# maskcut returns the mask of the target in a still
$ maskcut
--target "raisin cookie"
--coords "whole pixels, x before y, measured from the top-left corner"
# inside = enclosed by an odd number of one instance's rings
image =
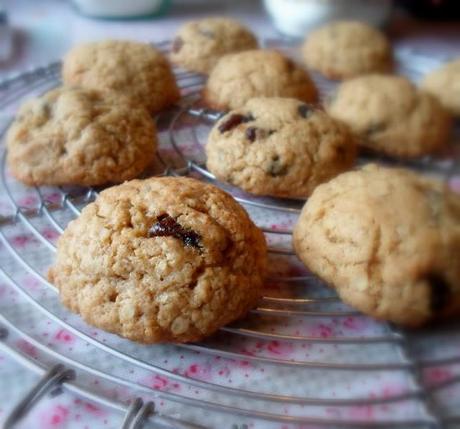
[[[374,72],[384,72],[390,70],[392,66],[392,52],[390,44],[383,33],[361,22],[354,22],[340,21],[325,25],[309,34],[302,48],[303,57],[307,65],[311,68],[318,71],[327,77],[333,79],[343,79]]]
[[[226,54],[236,52],[257,48],[258,44],[254,35],[245,27],[238,22],[232,19],[215,17],[217,18],[207,18],[197,21],[187,22],[179,31],[173,42],[171,60],[178,65],[186,69],[200,73],[208,73],[215,65],[220,57]]]
[[[432,319],[460,313],[460,197],[446,190],[442,183],[401,169],[391,169],[370,165],[360,170],[345,173],[318,187],[305,205],[295,227],[293,236],[296,253],[309,269],[334,287],[345,302],[365,313],[377,318],[408,326],[418,326]]]
[[[297,65],[290,59],[276,51],[266,50],[252,50],[233,54],[229,54],[221,58],[210,74],[204,90],[204,100],[208,106],[220,110],[237,109],[243,107],[248,100],[255,97],[292,97],[308,103],[317,101],[317,90],[308,73]]]
[[[108,183],[117,183],[136,177],[153,160],[157,139],[155,126],[148,112],[129,99],[115,93],[73,87],[60,87],[26,103],[21,107],[7,134],[8,162],[9,169],[16,178],[28,185],[100,185]]]
[[[144,106],[153,114],[173,104],[178,100],[180,95],[175,79],[168,61],[158,50],[147,44],[137,42],[109,40],[107,41],[87,43],[73,48],[65,57],[63,62],[62,75],[65,84],[82,86],[93,89],[110,90],[119,92],[131,97],[135,102]]]
[[[439,99],[446,109],[456,116],[460,117],[460,59],[458,59],[449,63],[429,74],[422,82],[422,88],[431,93]]]
[[[190,178],[151,178],[146,180],[134,180],[103,191],[94,202],[83,209],[79,218],[70,223],[58,242],[56,263],[49,271],[49,278],[59,289],[62,302],[74,312],[79,313],[90,324],[133,340],[145,343],[172,341],[180,342],[197,341],[213,333],[220,327],[244,315],[260,298],[266,266],[266,245],[263,233],[254,225],[245,211],[232,197],[214,186]]]
[[[327,102],[326,109],[331,116],[346,123],[360,137],[359,142],[365,148],[392,156],[405,158],[416,157],[434,152],[446,144],[450,135],[452,122],[450,116],[433,96],[417,89],[410,81],[403,77],[379,75],[369,75],[352,79],[342,83],[339,87],[334,97]]]
[[[290,197],[307,197],[317,185],[350,168],[354,162],[356,150],[353,137],[345,126],[331,118],[322,111],[295,99],[281,98],[253,98],[247,102],[244,108],[231,111],[217,122],[210,134],[206,148],[208,168],[218,179],[229,182],[253,194]]]

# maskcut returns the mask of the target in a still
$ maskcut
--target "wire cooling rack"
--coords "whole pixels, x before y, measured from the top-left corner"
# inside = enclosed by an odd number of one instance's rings
[[[270,250],[270,276],[263,299],[245,320],[223,328],[212,338],[197,344],[143,346],[92,328],[60,306],[55,288],[46,279],[46,270],[53,260],[56,239],[69,221],[79,215],[82,208],[96,197],[100,189],[24,187],[8,175],[4,150],[1,159],[0,275],[9,292],[0,299],[0,347],[30,370],[40,375],[40,380],[9,415],[4,425],[11,428],[43,396],[61,387],[89,400],[120,412],[123,428],[135,428],[143,424],[171,428],[268,428],[451,427],[460,426],[460,325],[451,324],[415,332],[406,332],[390,325],[371,320],[341,303],[337,297],[299,264],[290,245],[290,234],[303,201],[252,197],[232,187],[217,182],[242,203],[266,234]],[[160,139],[157,161],[148,174],[180,176],[190,175],[212,183],[216,180],[205,168],[203,146],[210,127],[220,114],[201,107],[199,99],[203,78],[181,71],[176,71],[183,98],[180,106],[157,117]],[[60,62],[26,72],[0,83],[0,110],[3,120],[2,139],[19,103],[25,98],[44,92],[60,83]],[[416,80],[439,62],[408,51],[397,52],[401,72]],[[36,327],[44,323],[56,325],[75,340],[72,348],[60,348],[44,339]],[[452,167],[452,153],[442,160],[424,159],[408,166],[444,174]],[[314,76],[323,93],[330,91],[332,84]],[[266,42],[280,47],[279,42]]]

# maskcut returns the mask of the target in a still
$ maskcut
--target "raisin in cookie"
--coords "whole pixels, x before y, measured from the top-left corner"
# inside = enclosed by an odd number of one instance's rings
[[[417,89],[410,81],[403,77],[379,75],[369,75],[352,79],[342,83],[339,87],[336,94],[327,104],[326,109],[331,116],[346,123],[360,137],[359,142],[363,147],[392,156],[408,158],[415,157],[431,153],[445,145],[449,138],[452,123],[450,116],[433,96]]]
[[[49,272],[49,278],[59,289],[62,302],[73,311],[80,314],[90,324],[133,340],[146,343],[173,341],[181,342],[196,341],[214,332],[220,327],[244,315],[260,298],[266,266],[266,245],[263,233],[254,225],[245,211],[232,197],[216,187],[188,178],[151,178],[146,180],[134,180],[103,191],[94,202],[83,209],[79,218],[70,223],[58,242],[57,260]]]
[[[318,187],[305,205],[294,230],[294,246],[297,254],[310,270],[333,286],[345,302],[365,313],[377,318],[408,326],[420,325],[433,318],[438,318],[460,313],[460,196],[447,192],[442,183],[401,169],[391,169],[370,165],[358,171],[345,173]]]
[[[108,183],[117,183],[136,177],[153,159],[157,140],[155,126],[148,112],[129,99],[115,93],[80,88],[60,87],[26,103],[21,107],[7,134],[8,165],[14,177],[29,185],[100,185]]]
[[[460,117],[460,59],[458,59],[449,63],[429,74],[422,82],[422,88],[429,92],[438,98],[447,110],[448,109],[452,114]]]
[[[210,134],[206,148],[208,169],[220,180],[227,181],[253,194],[292,197],[304,197],[309,195],[317,185],[350,168],[354,161],[356,149],[353,137],[345,126],[331,118],[322,111],[295,99],[281,98],[253,98],[241,109],[231,111],[217,122]]]
[[[252,50],[234,54],[229,54],[221,58],[210,74],[204,90],[204,100],[210,107],[221,110],[242,108],[248,100],[255,97],[291,97],[307,102],[315,102],[317,98],[317,91],[307,72],[298,66],[290,59],[276,51],[264,50]]]
[[[233,19],[221,18],[207,18],[197,21],[187,22],[179,31],[173,42],[171,60],[178,65],[189,70],[201,73],[208,73],[214,66],[219,58],[226,54],[236,52],[257,48],[257,41],[254,35],[245,27]]]
[[[64,57],[62,73],[64,84],[77,85],[93,89],[110,90],[116,91],[131,97],[136,102],[146,107],[151,113],[155,113],[171,105],[179,99],[179,92],[175,79],[168,61],[158,50],[147,44],[135,42],[110,40],[106,41],[87,43],[74,48]]]
[[[390,45],[383,33],[361,22],[350,22],[344,21],[327,24],[309,34],[302,48],[302,53],[307,65],[313,69],[332,79],[343,79],[374,72],[384,72],[391,69],[392,61],[392,53]]]

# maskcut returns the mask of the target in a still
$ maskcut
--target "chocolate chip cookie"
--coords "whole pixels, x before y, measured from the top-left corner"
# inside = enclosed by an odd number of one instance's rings
[[[248,29],[238,22],[232,19],[219,17],[207,18],[201,20],[188,22],[181,28],[173,41],[171,59],[176,64],[186,69],[200,73],[208,73],[215,65],[220,57],[226,54],[236,52],[257,48],[258,43],[255,37]]]
[[[452,114],[460,118],[460,59],[458,59],[444,65],[444,66],[434,71],[427,76],[426,77],[421,84],[422,88],[429,92],[438,98],[447,110],[448,109]]]
[[[56,262],[49,272],[49,278],[59,289],[62,302],[74,312],[79,313],[88,323],[132,340],[147,343],[172,341],[179,342],[197,341],[213,333],[220,327],[244,315],[259,300],[266,267],[266,245],[263,233],[254,225],[245,211],[232,197],[214,186],[190,178],[151,178],[146,180],[134,180],[103,191],[94,202],[83,209],[80,217],[70,223],[58,242]]]
[[[218,62],[210,74],[204,90],[204,100],[210,107],[221,110],[236,109],[243,107],[248,100],[255,97],[292,97],[308,103],[315,102],[317,98],[317,90],[308,73],[288,58],[276,51],[268,50],[251,50],[224,56]]]
[[[327,102],[326,109],[331,116],[346,123],[360,137],[359,142],[361,146],[370,150],[395,157],[411,158],[429,154],[441,148],[448,142],[452,124],[451,117],[433,96],[416,88],[410,81],[403,77],[397,76],[375,75],[368,75],[359,77],[343,82],[339,87],[335,95]]]
[[[114,93],[73,87],[60,87],[26,103],[21,107],[7,134],[7,160],[10,171],[18,179],[28,185],[83,185],[88,186],[122,182],[135,177],[144,170],[154,157],[157,139],[155,126],[148,112],[130,99]]]
[[[303,56],[307,65],[311,68],[318,71],[327,77],[333,79],[343,79],[374,72],[381,72],[390,71],[392,64],[392,52],[390,44],[383,33],[361,22],[345,21],[340,21],[327,24],[314,31],[308,35],[302,48]]]
[[[150,45],[137,42],[114,40],[86,43],[73,48],[65,57],[63,61],[62,76],[65,84],[82,86],[91,89],[112,90],[131,97],[135,102],[146,107],[152,113],[156,113],[178,101],[180,95],[175,79],[168,61],[162,53]]]
[[[305,205],[294,230],[294,246],[297,254],[310,270],[334,287],[345,302],[370,316],[403,325],[418,326],[432,319],[460,314],[460,197],[446,190],[442,183],[401,169],[391,169],[370,165],[360,170],[345,173],[318,187]]]
[[[220,180],[229,182],[253,194],[290,197],[307,197],[317,185],[350,168],[354,162],[356,150],[354,139],[345,126],[331,118],[321,110],[294,99],[282,98],[253,98],[247,102],[244,108],[231,111],[217,122],[210,134],[206,148],[208,169]]]

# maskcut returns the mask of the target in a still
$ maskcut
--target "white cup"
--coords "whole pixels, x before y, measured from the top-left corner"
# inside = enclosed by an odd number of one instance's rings
[[[388,20],[391,10],[392,0],[264,0],[264,4],[267,11],[271,17],[277,30],[288,36],[295,37],[302,37],[311,30],[327,22],[335,20],[357,20],[366,22],[374,26],[381,26]]]

